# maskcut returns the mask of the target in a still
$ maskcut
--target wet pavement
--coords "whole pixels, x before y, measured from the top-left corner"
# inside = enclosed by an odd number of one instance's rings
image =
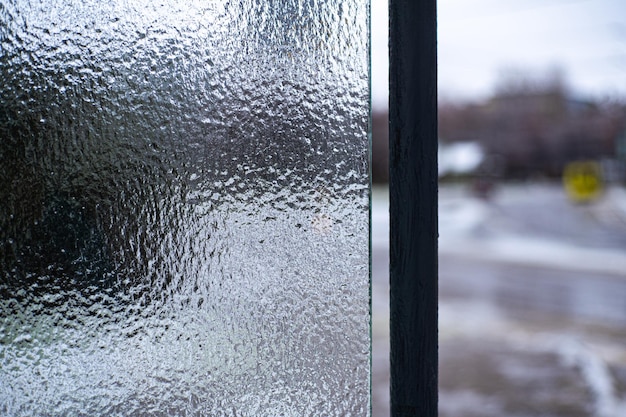
[[[620,189],[589,207],[570,204],[557,184],[505,187],[489,202],[475,199],[462,188],[441,188],[440,193],[440,238],[439,279],[440,283],[439,336],[440,357],[439,408],[441,417],[504,416],[583,416],[616,417],[626,415],[626,259],[626,224],[623,207],[624,195]],[[386,239],[386,211],[384,190],[375,190],[373,215],[373,417],[388,417],[388,265]]]

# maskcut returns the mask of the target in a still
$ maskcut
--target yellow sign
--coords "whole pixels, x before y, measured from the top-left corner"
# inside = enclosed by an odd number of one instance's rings
[[[599,197],[603,189],[603,182],[601,168],[599,163],[592,161],[579,161],[570,163],[564,168],[563,179],[564,185],[567,195],[573,200],[577,202],[588,202],[594,200]]]

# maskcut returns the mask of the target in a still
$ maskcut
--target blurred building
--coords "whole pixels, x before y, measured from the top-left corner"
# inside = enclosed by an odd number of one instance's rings
[[[389,146],[388,142],[389,138],[388,131],[389,127],[388,122],[388,113],[385,111],[380,111],[372,113],[372,179],[374,183],[384,183],[388,182],[389,176],[388,168],[389,166]]]
[[[550,85],[534,86],[521,86],[501,89],[488,101],[481,103],[462,104],[448,103],[441,105],[439,111],[439,133],[442,140],[452,143],[469,141],[480,143],[487,154],[498,155],[503,162],[503,175],[510,178],[523,178],[535,176],[559,177],[567,162],[584,159],[602,160],[616,158],[616,141],[626,126],[626,107],[623,103],[580,100],[573,97],[558,82]]]
[[[565,165],[571,161],[582,160],[615,161],[626,154],[626,104],[622,101],[605,101],[582,100],[572,96],[558,79],[545,83],[511,83],[498,88],[492,98],[483,102],[473,103],[446,102],[439,105],[439,136],[443,146],[455,143],[474,143],[479,145],[485,155],[486,163],[497,162],[497,176],[513,179],[538,177],[559,178]],[[372,173],[374,182],[386,182],[388,178],[388,114],[384,112],[375,112],[372,117]],[[603,163],[603,167],[616,164]]]

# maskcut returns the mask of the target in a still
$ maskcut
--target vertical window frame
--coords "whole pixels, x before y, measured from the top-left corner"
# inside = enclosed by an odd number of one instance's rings
[[[438,398],[438,347],[437,180],[437,61],[436,0],[389,0],[389,123],[390,257],[390,383],[391,417],[415,416],[432,417],[437,416]]]

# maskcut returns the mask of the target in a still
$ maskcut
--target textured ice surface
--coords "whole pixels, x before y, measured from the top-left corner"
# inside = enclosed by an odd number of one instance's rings
[[[274,416],[363,416],[369,414],[368,87],[368,3],[355,0],[219,1],[46,1],[0,0],[0,416],[145,416],[149,415]]]

